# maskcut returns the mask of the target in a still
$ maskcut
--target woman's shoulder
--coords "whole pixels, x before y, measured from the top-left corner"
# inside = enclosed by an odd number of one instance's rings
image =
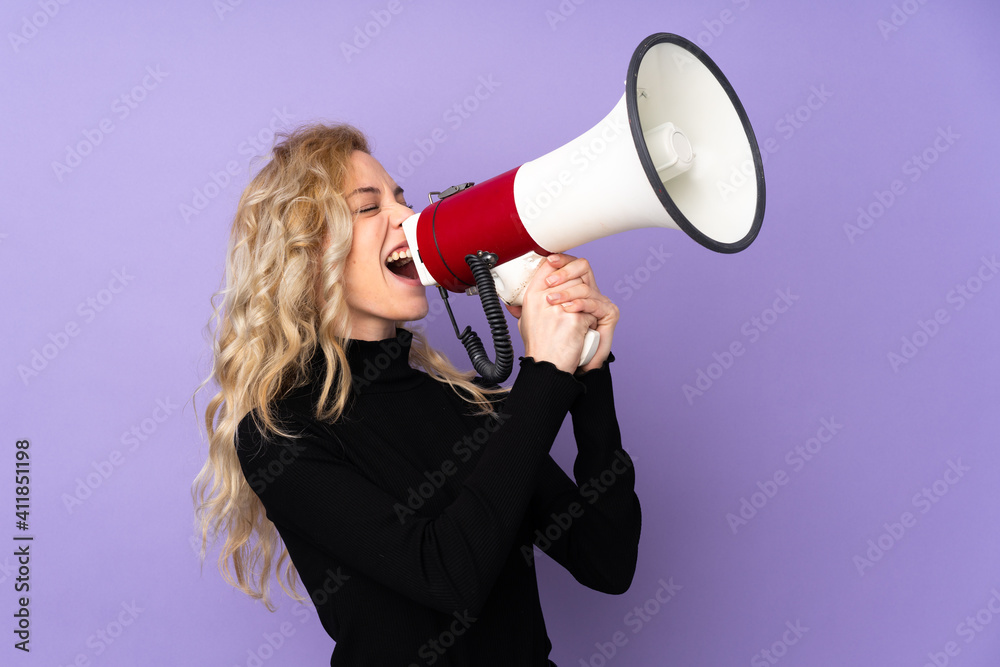
[[[293,392],[269,403],[267,411],[271,424],[267,423],[261,409],[252,409],[243,416],[237,426],[235,442],[238,454],[241,458],[256,458],[262,456],[280,456],[283,449],[293,446],[297,449],[324,445],[332,440],[339,443],[335,432],[336,424],[319,419],[316,415],[315,398],[308,392]]]

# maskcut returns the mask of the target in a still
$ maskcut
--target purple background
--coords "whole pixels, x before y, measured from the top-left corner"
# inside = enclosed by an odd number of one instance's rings
[[[270,127],[320,119],[353,121],[373,137],[377,156],[420,208],[426,192],[469,180],[479,182],[557,147],[595,124],[618,100],[631,51],[651,32],[671,31],[698,42],[722,68],[742,99],[766,155],[767,211],[760,237],[741,255],[716,255],[675,232],[641,229],[581,248],[622,313],[615,344],[617,401],[626,446],[635,459],[644,523],[637,572],[629,593],[613,598],[584,589],[546,557],[537,560],[544,607],[558,665],[770,665],[759,651],[774,650],[782,665],[925,665],[987,666],[1000,662],[1000,621],[987,606],[1000,586],[1000,478],[997,335],[1000,282],[989,262],[1000,250],[992,199],[996,188],[1000,51],[994,41],[1000,10],[986,0],[812,3],[751,0],[700,2],[418,2],[332,3],[211,2],[61,4],[19,0],[0,9],[3,30],[0,264],[4,286],[0,540],[12,546],[14,441],[31,440],[31,654],[13,650],[14,546],[0,547],[0,663],[43,665],[326,665],[333,645],[312,613],[282,597],[275,615],[225,585],[211,560],[201,571],[192,548],[191,482],[206,454],[191,394],[210,367],[203,331],[222,273],[228,225],[251,168],[249,138],[270,145]],[[786,455],[816,436],[825,418],[843,426],[802,468]],[[439,315],[427,324],[431,341],[468,367],[447,320]],[[496,85],[464,119],[448,111],[474,93],[482,77]],[[457,297],[459,319],[486,330],[475,300]],[[742,499],[764,505],[734,533],[726,514],[739,514]],[[68,172],[52,166],[80,144],[96,143]],[[569,467],[574,447],[567,427],[553,451]],[[684,396],[701,370],[717,378],[702,395]],[[738,341],[745,352],[724,369],[714,359]],[[880,540],[889,549],[860,573],[858,562]],[[416,152],[438,127],[447,138],[429,155]],[[780,289],[797,297],[784,313],[769,312]],[[861,234],[849,234],[861,207],[876,216]],[[921,346],[895,369],[888,354],[903,354],[904,337]],[[667,604],[655,602],[662,581],[681,587]],[[598,650],[619,632],[625,640],[607,661]],[[343,51],[366,26],[375,35],[351,54]],[[646,262],[660,246],[670,257],[651,273]],[[926,152],[925,172],[908,161]],[[797,639],[785,623],[809,629]],[[635,606],[648,614],[637,629]]]

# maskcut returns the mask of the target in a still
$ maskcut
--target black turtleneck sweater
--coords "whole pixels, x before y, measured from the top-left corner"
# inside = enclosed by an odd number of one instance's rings
[[[592,589],[615,594],[627,591],[634,572],[640,528],[640,512],[631,460],[621,447],[608,366],[577,376],[525,357],[509,394],[496,399],[497,417],[474,416],[471,406],[446,385],[408,366],[409,333],[400,329],[396,338],[383,341],[351,341],[347,348],[354,388],[347,410],[334,424],[314,418],[321,364],[313,363],[314,381],[279,400],[273,408],[283,427],[298,437],[264,437],[250,414],[238,425],[237,446],[243,472],[281,536],[327,632],[336,641],[331,666],[547,666],[550,646],[539,601],[533,559],[540,549]],[[578,448],[572,481],[548,454],[566,413],[570,412]]]

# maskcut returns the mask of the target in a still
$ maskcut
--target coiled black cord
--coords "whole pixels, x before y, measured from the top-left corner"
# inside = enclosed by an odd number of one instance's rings
[[[496,358],[496,363],[491,362],[478,335],[469,326],[458,336],[464,346],[477,373],[488,383],[497,384],[507,379],[511,375],[514,355],[506,320],[489,267],[480,256],[470,254],[464,257],[473,274],[484,311],[491,330]]]

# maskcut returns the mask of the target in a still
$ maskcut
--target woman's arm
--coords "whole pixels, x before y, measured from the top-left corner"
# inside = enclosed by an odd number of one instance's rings
[[[630,586],[635,569],[641,525],[640,503],[634,491],[635,477],[633,461],[621,447],[620,432],[614,409],[611,375],[606,363],[602,368],[588,372],[580,378],[586,386],[586,392],[578,397],[571,409],[578,452],[573,469],[574,483],[549,456],[543,466],[530,510],[535,529],[535,545],[568,570],[580,583],[599,591],[616,594],[624,593]]]
[[[621,447],[621,439],[614,408],[612,385],[608,362],[613,360],[610,349],[619,315],[618,307],[599,291],[589,262],[559,253],[549,256],[537,274],[547,287],[531,305],[526,295],[524,308],[510,308],[515,316],[528,315],[530,306],[538,310],[541,302],[548,304],[548,310],[582,314],[601,335],[599,347],[591,362],[576,371],[587,391],[574,402],[571,410],[578,451],[574,467],[575,484],[550,457],[545,461],[530,511],[536,528],[535,544],[564,566],[584,585],[609,593],[621,593],[628,589],[635,569],[641,518],[639,502],[634,492],[634,472],[632,461]],[[575,369],[577,357],[571,357],[569,368]],[[529,338],[525,336],[526,351],[529,346]]]

